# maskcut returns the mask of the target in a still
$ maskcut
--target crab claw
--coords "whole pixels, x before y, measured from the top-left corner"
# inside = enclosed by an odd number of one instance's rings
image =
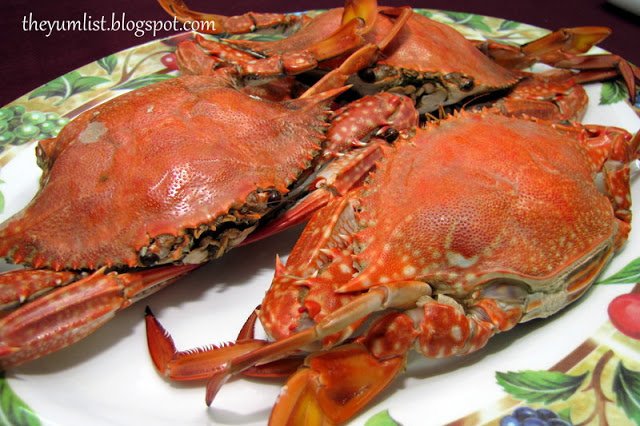
[[[536,40],[530,42],[520,47],[508,46],[493,42],[484,42],[479,45],[480,49],[498,63],[508,68],[525,68],[539,62],[559,68],[578,70],[576,80],[582,83],[622,77],[628,90],[631,101],[635,103],[636,89],[636,82],[640,80],[640,69],[619,56],[614,54],[580,55],[588,51],[611,34],[611,30],[605,27],[588,26],[584,27],[562,28]]]
[[[206,391],[206,404],[210,405],[220,389],[231,376],[240,373],[257,364],[261,364],[284,358],[315,342],[321,341],[323,338],[343,330],[350,325],[366,317],[370,314],[384,309],[402,307],[424,295],[430,294],[431,290],[427,284],[418,281],[390,283],[384,287],[374,288],[356,298],[347,304],[325,316],[321,321],[314,326],[270,343],[253,351],[228,360],[214,373],[207,384]]]
[[[329,201],[355,187],[368,173],[383,156],[381,149],[378,145],[374,144],[361,149],[350,152],[337,160],[330,163],[319,173],[317,178],[311,185],[311,192],[279,216],[248,236],[241,244],[246,245],[271,236],[305,221],[315,212],[326,205]]]
[[[584,27],[562,28],[536,40],[530,42],[522,46],[522,51],[529,57],[545,63],[552,63],[569,55],[573,55],[585,53],[597,44],[606,38],[611,34],[611,29],[604,27],[586,26]]]
[[[592,47],[603,40],[611,34],[611,29],[604,27],[575,27],[573,28],[563,28],[550,33],[540,38],[520,46],[507,45],[491,41],[478,43],[478,47],[488,56],[499,64],[508,68],[526,68],[537,62],[545,63],[552,66],[562,60],[587,52]]]
[[[603,80],[613,78],[622,77],[629,94],[630,101],[635,102],[637,90],[637,82],[640,81],[640,68],[629,62],[617,55],[609,54],[601,54],[597,55],[591,55],[571,57],[555,63],[556,67],[563,68],[576,69],[580,71],[576,76],[576,81],[584,83]]]
[[[148,349],[153,362],[159,373],[173,380],[182,381],[205,379],[219,369],[229,357],[234,357],[249,352],[263,346],[266,342],[255,339],[246,339],[237,343],[215,346],[186,351],[177,351],[173,340],[148,307],[147,306],[145,315]]]
[[[362,33],[367,33],[372,29],[375,23],[378,13],[377,0],[347,0],[344,7],[342,19],[342,23],[345,24],[354,19],[362,20],[364,26],[361,29]]]
[[[251,315],[242,329],[236,342],[219,345],[210,345],[206,347],[184,351],[178,351],[171,336],[159,322],[148,306],[145,313],[147,341],[150,356],[158,373],[174,381],[186,381],[206,379],[223,367],[228,360],[250,352],[265,345],[266,341],[253,338],[253,326],[257,317],[255,312]],[[257,366],[254,366],[244,371],[242,375],[254,377],[286,377],[292,374],[301,365],[301,357],[292,357]]]
[[[358,344],[350,344],[309,356],[305,362],[305,366],[289,379],[280,394],[270,416],[269,425],[297,425],[301,424],[313,426],[342,424],[353,416],[384,388],[398,374],[405,364],[405,357],[397,357],[381,360],[372,355],[365,346]]]

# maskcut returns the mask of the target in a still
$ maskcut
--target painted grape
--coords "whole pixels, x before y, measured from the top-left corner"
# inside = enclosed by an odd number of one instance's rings
[[[534,409],[527,406],[523,406],[517,408],[510,414],[501,418],[499,425],[502,426],[572,426],[572,423],[562,418],[555,412],[546,408]]]
[[[25,107],[21,105],[13,105],[0,108],[0,153],[9,145],[21,145],[33,141],[46,138],[55,137],[59,132],[70,120],[65,117],[60,117],[56,112],[43,112],[32,110],[27,111]]]

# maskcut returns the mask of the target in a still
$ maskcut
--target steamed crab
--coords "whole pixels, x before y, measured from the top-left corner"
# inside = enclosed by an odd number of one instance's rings
[[[493,41],[473,42],[466,39],[453,28],[425,17],[408,7],[384,7],[371,0],[346,0],[344,8],[331,9],[309,20],[295,15],[268,15],[269,20],[253,13],[231,18],[191,11],[182,0],[160,0],[162,6],[179,20],[210,19],[221,23],[222,33],[247,32],[271,26],[292,26],[292,33],[282,40],[270,41],[238,40],[229,39],[211,40],[197,37],[196,42],[208,53],[209,60],[205,67],[214,67],[231,64],[243,73],[255,77],[267,77],[287,73],[297,74],[318,69],[327,70],[339,64],[343,57],[333,55],[329,60],[318,54],[319,41],[344,31],[346,23],[357,17],[365,22],[356,31],[364,43],[373,43],[379,48],[379,54],[375,61],[352,77],[349,81],[360,94],[369,94],[381,91],[394,91],[410,96],[422,114],[483,94],[509,89],[531,74],[519,70],[540,62],[555,67],[580,70],[580,81],[585,82],[623,76],[632,100],[636,92],[636,81],[640,79],[640,69],[616,55],[581,55],[610,34],[610,29],[602,27],[581,27],[561,29],[522,46],[505,45]],[[237,26],[238,21],[254,24]]]
[[[257,314],[272,343],[246,338],[231,346],[203,351],[177,352],[173,342],[151,314],[147,320],[150,353],[159,372],[178,380],[209,377],[206,402],[210,403],[229,376],[302,352],[309,354],[301,368],[289,378],[272,412],[269,424],[342,424],[382,391],[403,369],[412,348],[427,357],[438,358],[468,354],[482,348],[491,337],[527,320],[550,316],[583,295],[613,255],[626,241],[630,227],[629,163],[638,158],[640,138],[621,129],[596,126],[564,125],[530,119],[510,117],[487,110],[458,114],[403,135],[393,147],[384,147],[385,155],[365,184],[334,200],[312,217],[284,266],[278,262],[272,284]]]
[[[378,150],[365,147],[368,139],[389,127],[412,127],[418,118],[409,102],[393,94],[359,100],[334,113],[329,109],[334,98],[346,89],[342,83],[348,74],[368,61],[371,49],[363,47],[326,79],[307,90],[299,99],[277,101],[257,97],[255,89],[244,89],[238,75],[228,68],[209,75],[184,75],[121,96],[77,117],[54,139],[40,141],[37,150],[38,163],[43,170],[40,192],[26,208],[0,226],[0,256],[29,268],[0,274],[0,307],[11,312],[0,319],[0,369],[5,369],[59,349],[81,339],[108,321],[115,313],[206,262],[247,241],[247,236],[276,212],[319,186],[340,192],[359,179],[378,158]],[[268,232],[273,233],[303,219],[332,195],[326,190],[323,195],[309,195]],[[353,153],[342,153],[355,147],[362,148]]]

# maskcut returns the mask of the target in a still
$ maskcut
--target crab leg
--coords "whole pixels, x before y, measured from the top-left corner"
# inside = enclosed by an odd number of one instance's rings
[[[379,12],[376,0],[349,0],[344,7],[340,26],[332,33],[318,41],[309,42],[306,46],[288,50],[269,52],[268,48],[264,51],[250,42],[231,40],[207,40],[199,36],[195,37],[197,42],[211,57],[211,65],[216,66],[235,66],[241,74],[254,76],[267,77],[285,75],[296,75],[316,68],[319,63],[335,59],[339,64],[344,59],[344,55],[365,44],[365,36],[374,26]],[[379,54],[398,34],[412,14],[411,7],[388,8],[385,13],[396,17],[394,25],[376,45],[369,45],[364,54],[348,57],[356,66],[355,71],[341,74],[349,75],[372,64]],[[324,90],[321,85],[315,90]],[[333,68],[333,63],[327,66]]]
[[[373,27],[375,23],[378,11],[378,7],[377,0],[346,0],[343,10],[342,19],[342,24],[346,24],[354,20],[359,20],[363,22],[362,32],[365,33],[369,32]]]
[[[250,234],[240,245],[246,245],[271,236],[291,227],[304,222],[315,212],[323,207],[332,199],[345,193],[360,182],[383,156],[379,140],[366,147],[351,152],[326,166],[307,187],[311,192],[291,207],[286,210],[279,216],[270,221],[264,226]]]
[[[636,88],[636,81],[640,81],[640,69],[617,55],[609,54],[577,56],[584,53],[611,34],[611,29],[604,27],[576,27],[561,29],[519,47],[510,46],[490,41],[479,43],[478,47],[496,62],[508,68],[526,68],[537,62],[544,63],[554,67],[578,70],[585,76],[579,77],[579,82],[589,82],[622,76],[628,89],[631,100],[635,100]]]
[[[200,265],[181,265],[160,267],[137,272],[121,273],[106,273],[104,269],[99,270],[68,285],[57,288],[46,295],[24,305],[0,319],[0,369],[5,369],[63,348],[87,336],[105,323],[118,311],[130,305],[140,298],[161,288]],[[19,270],[4,275],[5,280],[14,277],[18,280],[25,277]]]
[[[357,52],[353,54],[344,62],[340,65],[338,73],[331,72],[326,75],[317,83],[313,87],[314,91],[322,91],[325,85],[331,85],[342,84],[347,80],[340,77],[344,76],[348,77],[357,72],[366,68],[374,63],[380,52],[384,50],[391,41],[395,38],[411,16],[413,12],[410,7],[405,7],[401,8],[385,8],[386,13],[397,17],[392,28],[383,39],[373,44],[366,45]],[[364,26],[360,32],[364,34],[370,31],[374,24],[378,11],[376,1],[348,0],[343,13],[343,24],[346,24],[356,19],[352,16],[358,16],[360,21],[364,22]]]
[[[233,65],[237,67],[241,74],[266,77],[285,75],[295,75],[315,68],[320,61],[326,60],[352,51],[365,43],[361,33],[365,24],[359,19],[353,19],[340,27],[329,37],[301,51],[288,52],[266,58],[262,55],[217,41],[204,39],[200,36],[196,36],[197,43],[218,62],[222,65]]]
[[[409,282],[404,281],[373,288],[350,302],[325,316],[319,323],[312,327],[233,359],[226,362],[212,377],[207,385],[206,403],[210,404],[220,388],[228,379],[231,375],[239,373],[256,364],[271,361],[288,356],[307,345],[339,332],[353,323],[365,318],[371,313],[390,308],[401,308],[413,303],[420,297],[431,294],[431,288],[426,283],[418,281]]]
[[[248,236],[243,245],[262,239],[305,221],[316,211],[325,205],[333,198],[343,194],[357,186],[383,156],[382,146],[392,142],[403,132],[411,129],[418,125],[418,114],[409,97],[384,92],[373,96],[368,96],[349,104],[336,112],[328,133],[322,161],[330,161],[315,177],[313,181],[302,187],[311,192],[277,218],[273,219],[265,226]]]
[[[168,14],[175,16],[178,21],[183,22],[204,22],[211,23],[210,27],[200,25],[197,31],[213,34],[241,34],[267,28],[274,28],[280,26],[291,27],[305,22],[308,18],[295,15],[270,13],[261,13],[249,12],[242,15],[230,17],[225,16],[194,11],[188,8],[183,0],[158,0],[159,3]]]
[[[503,115],[519,117],[527,116],[534,117],[554,122],[566,121],[579,122],[582,118],[588,104],[588,97],[585,90],[577,81],[579,75],[567,70],[554,69],[544,72],[531,74],[526,78],[522,80],[506,95],[491,104],[491,110]],[[473,105],[472,109],[478,107]]]
[[[553,65],[559,68],[575,69],[580,70],[577,76],[577,81],[583,83],[605,80],[622,76],[629,93],[630,101],[635,102],[637,87],[636,81],[640,81],[640,68],[629,62],[617,55],[611,54],[601,54],[599,55],[578,56],[569,58],[557,62]]]
[[[277,359],[337,332],[374,312],[390,309],[409,309],[405,312],[393,312],[376,321],[365,335],[357,340],[355,345],[340,346],[308,358],[304,367],[289,380],[272,413],[271,424],[297,424],[296,419],[311,417],[315,422],[309,424],[339,424],[349,419],[383,389],[404,367],[408,351],[415,346],[426,356],[435,358],[466,354],[482,348],[491,336],[498,332],[508,330],[517,324],[524,313],[518,303],[499,302],[493,298],[480,299],[466,309],[447,296],[439,296],[435,300],[430,298],[431,287],[422,281],[401,281],[373,288],[327,316],[312,327],[228,361],[217,370],[207,385],[207,403],[211,403],[222,384],[233,374],[238,373],[254,364]]]
[[[407,6],[402,7],[381,7],[380,12],[386,15],[395,17],[396,19],[392,28],[385,36],[383,39],[376,43],[380,50],[380,51],[384,51],[391,41],[393,41],[404,26],[414,13],[411,7]]]
[[[299,356],[295,355],[290,357],[274,361],[269,363],[257,365],[242,372],[243,376],[264,378],[287,377],[291,376],[301,365],[305,358],[303,354]],[[259,305],[251,314],[241,329],[237,337],[236,342],[243,341],[249,339],[254,339],[255,325],[258,318],[258,312],[262,306]],[[279,264],[279,259],[277,259],[276,264]]]
[[[537,62],[541,62],[552,65],[562,60],[587,52],[592,47],[606,38],[611,34],[611,29],[604,27],[576,27],[572,28],[563,28],[520,46],[506,45],[498,42],[490,41],[478,42],[477,47],[484,53],[499,64],[508,68],[526,68]]]
[[[255,339],[243,339],[235,343],[181,352],[177,350],[172,339],[153,314],[148,307],[145,314],[148,348],[153,362],[159,372],[170,379],[183,381],[203,379],[210,377],[226,359],[235,357],[263,346],[266,342]]]
[[[219,62],[217,59],[205,53],[198,43],[201,36],[196,36],[196,40],[187,40],[180,43],[176,50],[176,60],[181,73],[185,75],[187,74],[196,75],[208,75],[213,74],[216,67]]]

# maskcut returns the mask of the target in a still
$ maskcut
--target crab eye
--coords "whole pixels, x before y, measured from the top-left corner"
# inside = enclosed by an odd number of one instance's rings
[[[358,76],[363,82],[368,83],[373,83],[377,80],[376,75],[373,68],[367,68],[363,69],[358,72]]]
[[[463,77],[459,83],[459,87],[462,91],[466,92],[472,90],[474,87],[474,82],[473,78],[465,77]]]
[[[274,189],[269,189],[269,194],[267,200],[267,206],[270,207],[274,207],[278,205],[282,202],[282,194],[278,191]]]
[[[391,143],[395,141],[399,136],[399,132],[396,128],[389,127],[385,129],[378,135],[380,137],[389,143]]]
[[[455,72],[446,75],[445,78],[447,80],[458,86],[459,89],[464,92],[467,92],[473,89],[475,84],[473,78],[459,73]]]
[[[144,254],[140,255],[139,259],[141,264],[144,266],[151,266],[157,262],[159,261],[159,256],[155,253],[151,252],[147,252]]]

